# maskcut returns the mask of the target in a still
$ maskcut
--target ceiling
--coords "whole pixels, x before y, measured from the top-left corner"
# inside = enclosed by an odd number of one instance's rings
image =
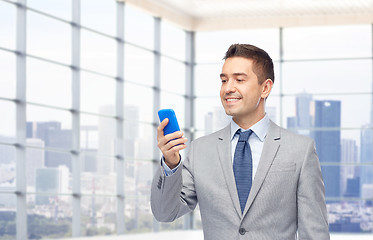
[[[209,31],[229,29],[256,28],[290,27],[295,26],[328,25],[353,24],[373,24],[373,0],[119,0],[138,7],[153,15],[166,19],[176,24],[185,29],[195,31]]]

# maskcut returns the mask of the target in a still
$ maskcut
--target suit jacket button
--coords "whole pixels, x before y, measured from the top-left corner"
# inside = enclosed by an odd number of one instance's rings
[[[244,228],[240,228],[239,231],[240,234],[243,235],[247,232],[246,231]]]

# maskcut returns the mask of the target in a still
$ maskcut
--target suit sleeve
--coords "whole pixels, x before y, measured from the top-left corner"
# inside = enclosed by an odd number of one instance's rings
[[[302,166],[299,180],[297,193],[298,213],[298,235],[300,240],[306,239],[321,240],[328,240],[330,239],[328,227],[327,213],[325,201],[325,191],[319,160],[316,151],[314,141],[311,141],[308,147]]]
[[[151,190],[151,206],[154,217],[161,222],[171,222],[178,218],[195,209],[197,202],[197,198],[194,185],[193,168],[193,144],[192,142],[188,157],[182,162],[176,172],[170,176],[166,176],[161,165],[154,175]]]

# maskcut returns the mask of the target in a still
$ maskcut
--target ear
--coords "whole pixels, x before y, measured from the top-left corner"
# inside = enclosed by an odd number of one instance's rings
[[[271,79],[267,79],[262,83],[261,87],[262,85],[262,92],[261,97],[265,99],[268,97],[272,89],[273,85],[273,81]]]

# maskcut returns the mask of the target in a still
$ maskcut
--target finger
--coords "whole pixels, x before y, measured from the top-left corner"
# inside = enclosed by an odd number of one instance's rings
[[[179,144],[181,145],[177,145],[171,148],[169,151],[176,152],[178,152],[186,148],[188,146],[185,144]]]
[[[168,124],[169,120],[168,118],[165,118],[159,125],[157,128],[157,137],[159,138],[163,136],[164,136],[164,132],[163,132],[166,125]]]
[[[185,143],[187,142],[187,138],[177,138],[179,139],[175,139],[170,141],[166,144],[164,148],[166,151],[170,151],[172,148],[173,152],[175,149],[173,148],[180,146],[178,145],[182,145],[186,146]]]
[[[180,138],[184,135],[182,131],[176,131],[176,132],[165,135],[165,141],[168,142],[174,139]]]
[[[172,140],[180,138],[183,136],[183,132],[179,131],[172,133],[165,136],[162,133],[162,136],[158,136],[158,146],[161,150],[162,149],[164,145],[165,145]]]

